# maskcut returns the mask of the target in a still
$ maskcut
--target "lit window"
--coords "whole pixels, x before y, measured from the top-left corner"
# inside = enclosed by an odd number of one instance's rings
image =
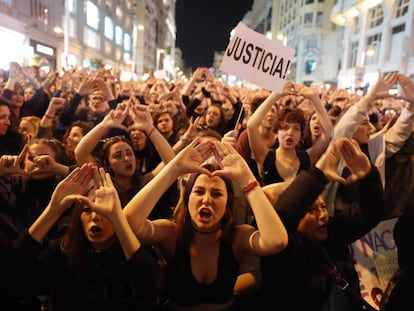
[[[84,43],[93,48],[98,49],[100,48],[100,36],[94,31],[89,28],[85,27],[84,30]]]
[[[116,44],[121,45],[122,45],[123,37],[123,32],[121,27],[120,26],[116,26],[115,31],[115,40]]]
[[[87,4],[86,21],[88,26],[92,27],[93,29],[98,30],[99,26],[99,11],[98,7],[94,4],[92,2],[88,1]]]
[[[116,11],[116,15],[119,20],[122,20],[123,18],[123,14],[122,9],[118,6],[117,5]]]
[[[114,37],[113,30],[114,26],[113,22],[110,17],[105,17],[104,23],[105,25],[104,33],[106,38],[113,40],[113,35]]]
[[[76,7],[77,1],[73,0],[69,0],[69,5],[68,3],[69,11],[72,13],[76,13]]]
[[[131,47],[131,38],[129,34],[125,33],[124,38],[124,44],[123,42],[124,50],[126,51],[130,51]]]

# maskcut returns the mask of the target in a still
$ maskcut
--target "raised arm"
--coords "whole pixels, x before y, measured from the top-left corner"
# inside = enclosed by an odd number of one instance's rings
[[[169,162],[175,156],[175,152],[171,146],[165,138],[157,129],[153,124],[153,119],[149,110],[148,106],[139,104],[133,99],[129,105],[129,113],[134,123],[134,124],[128,128],[136,128],[144,132],[151,141],[156,149],[163,163],[157,166],[150,174],[152,176],[146,176],[151,178],[157,174],[161,170],[162,166]]]
[[[259,127],[266,114],[277,101],[281,97],[281,93],[272,92],[260,105],[254,112],[250,117],[247,123],[247,128],[250,146],[256,161],[262,165],[268,152],[268,148],[265,143],[259,131]]]
[[[122,129],[126,131],[126,127],[122,123],[125,119],[128,113],[128,106],[125,104],[119,104],[115,110],[111,110],[104,118],[104,119],[89,131],[80,141],[76,147],[74,151],[76,161],[78,165],[90,162],[96,163],[96,159],[93,157],[92,153],[95,148],[98,144],[100,140],[106,135],[111,128],[118,128]]]
[[[199,138],[196,138],[193,142],[177,154],[174,159],[164,166],[159,173],[138,192],[124,208],[128,221],[134,231],[142,241],[153,238],[153,226],[147,218],[157,202],[164,193],[179,176],[191,172],[201,172],[206,174],[210,174],[208,170],[200,166],[211,154],[211,142],[199,144]]]
[[[39,242],[41,242],[62,214],[75,203],[77,199],[76,195],[81,194],[85,192],[92,177],[93,169],[92,164],[86,164],[81,167],[76,168],[63,180],[58,184],[53,193],[50,202],[42,213],[30,227],[28,231],[32,238]]]
[[[407,101],[407,105],[402,109],[401,113],[393,126],[385,133],[386,153],[387,157],[392,155],[399,151],[411,134],[414,120],[414,84],[409,77],[401,74],[397,74],[397,79],[402,89],[403,93],[401,98]]]
[[[332,137],[333,131],[332,123],[326,110],[321,101],[319,97],[311,88],[305,86],[300,89],[299,94],[310,100],[313,104],[314,109],[317,115],[322,131],[321,135],[311,147],[307,151],[311,160],[311,163],[314,164],[319,158],[327,148]]]
[[[53,122],[55,118],[58,114],[60,110],[64,107],[66,101],[64,98],[56,97],[52,97],[49,103],[48,107],[41,120],[39,125],[42,129],[43,128],[42,132],[46,133],[46,129],[52,129],[53,125],[54,125]],[[52,130],[48,131],[52,133]]]
[[[246,229],[240,241],[242,251],[258,256],[263,256],[273,254],[281,251],[286,247],[288,240],[287,232],[280,218],[247,164],[241,156],[230,144],[222,143],[215,143],[215,153],[216,157],[221,164],[223,168],[222,170],[217,170],[212,173],[213,176],[224,176],[230,178],[240,185],[254,214],[257,224],[257,230],[252,230],[251,225],[243,225]]]
[[[382,72],[378,71],[378,79],[375,85],[370,89],[368,93],[364,96],[357,102],[349,108],[339,120],[335,127],[333,135],[333,139],[341,137],[347,137],[349,138],[353,136],[356,126],[360,124],[366,117],[369,111],[372,107],[375,100],[383,97],[390,96],[388,92],[391,86],[395,83],[396,79],[396,73],[391,73],[387,74],[384,78],[381,77],[381,73]]]
[[[97,213],[103,216],[109,220],[120,243],[126,258],[127,259],[131,258],[142,245],[133,232],[122,210],[122,208],[117,191],[114,186],[109,173],[106,173],[103,168],[99,168],[99,171],[96,166],[94,169],[94,188],[96,189],[94,202],[85,196],[78,196],[78,200],[82,201],[87,206]]]

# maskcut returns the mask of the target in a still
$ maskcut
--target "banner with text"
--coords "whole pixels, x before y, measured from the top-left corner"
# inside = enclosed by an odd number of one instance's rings
[[[397,218],[392,218],[381,222],[373,229],[363,237],[350,245],[350,249],[356,262],[355,267],[359,276],[361,293],[362,297],[376,309],[379,310],[379,303],[390,278],[398,268],[397,252],[397,248],[393,238],[393,229]]]
[[[234,75],[271,91],[281,92],[286,81],[291,61],[294,55],[294,50],[267,38],[263,35],[252,30],[240,22],[236,28],[233,36],[225,52],[220,69],[224,72]]]

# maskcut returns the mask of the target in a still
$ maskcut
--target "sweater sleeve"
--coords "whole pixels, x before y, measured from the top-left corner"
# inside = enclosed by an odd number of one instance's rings
[[[292,226],[292,230],[296,230],[298,223],[304,215],[307,209],[318,197],[322,192],[328,180],[324,175],[322,171],[313,166],[308,171],[302,170],[291,183],[280,195],[275,207],[283,220],[284,218],[284,224]]]

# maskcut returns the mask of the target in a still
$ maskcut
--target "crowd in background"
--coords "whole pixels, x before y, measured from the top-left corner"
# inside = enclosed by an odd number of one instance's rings
[[[13,62],[2,73],[0,95],[0,291],[6,310],[134,310],[250,310],[270,306],[276,310],[366,310],[371,307],[361,298],[358,277],[348,245],[362,237],[382,221],[396,217],[394,239],[398,247],[398,268],[377,307],[383,310],[413,310],[409,294],[410,282],[413,278],[410,246],[414,245],[410,227],[414,224],[413,163],[414,82],[401,73],[378,74],[378,81],[361,95],[345,89],[315,85],[307,86],[287,80],[282,92],[272,92],[259,87],[230,86],[218,79],[206,67],[197,68],[188,81],[168,82],[151,75],[144,81],[122,81],[115,69],[92,72],[80,68],[44,73],[37,66],[25,67]],[[398,94],[390,94],[390,88],[398,88]]]

